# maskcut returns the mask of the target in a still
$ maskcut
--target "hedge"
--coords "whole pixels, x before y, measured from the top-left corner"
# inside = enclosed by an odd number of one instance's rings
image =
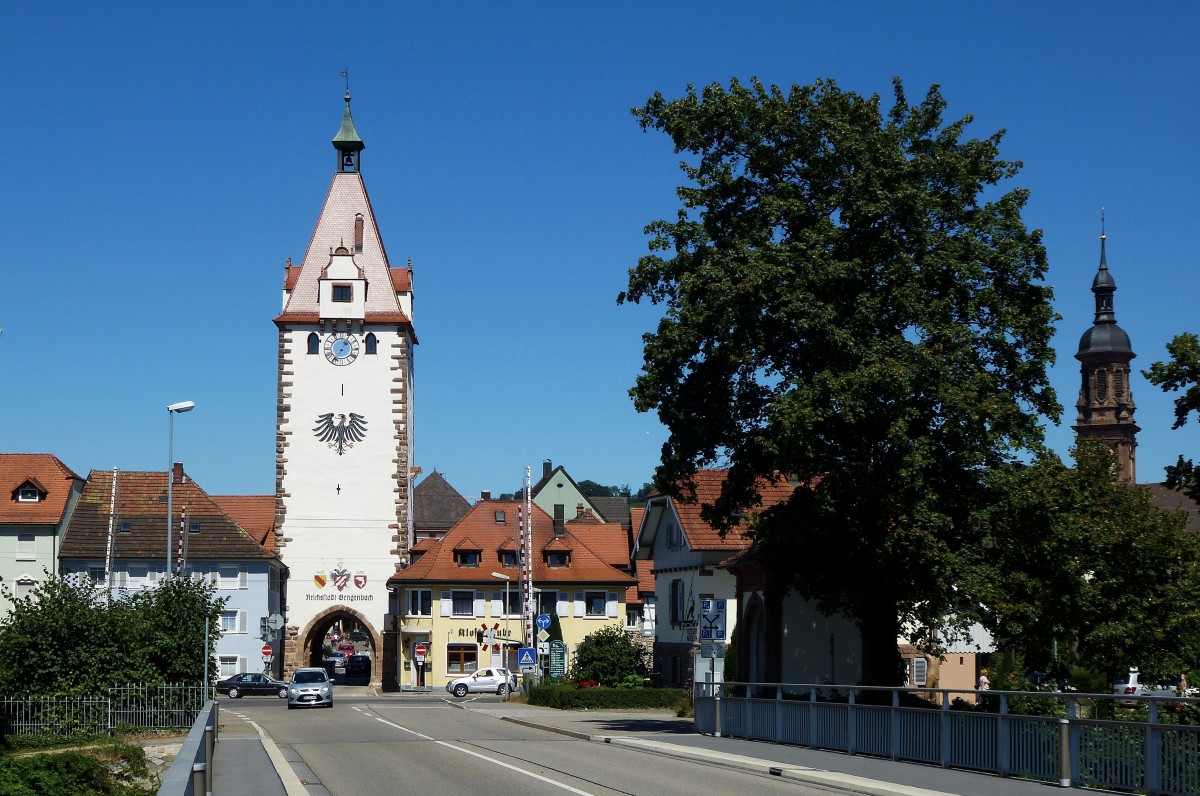
[[[528,704],[567,710],[594,709],[660,709],[673,710],[687,697],[686,690],[675,688],[579,688],[573,685],[559,684],[536,685],[529,690]]]

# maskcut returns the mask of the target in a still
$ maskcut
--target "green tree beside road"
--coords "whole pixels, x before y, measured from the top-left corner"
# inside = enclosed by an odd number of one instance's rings
[[[0,622],[0,691],[15,696],[84,696],[102,693],[111,686],[202,682],[207,665],[210,682],[217,674],[213,657],[220,632],[219,616],[225,601],[214,597],[215,587],[210,582],[181,577],[162,582],[157,587],[121,595],[109,603],[87,578],[49,576],[27,597],[13,600],[13,611]],[[205,619],[210,624],[207,650],[205,644]]]
[[[668,431],[655,487],[684,500],[697,467],[725,467],[729,473],[720,497],[703,511],[707,521],[726,529],[760,503],[756,484],[782,470],[810,486],[753,519],[752,532],[781,581],[832,614],[841,613],[855,621],[864,639],[864,683],[895,686],[901,679],[896,640],[902,627],[914,628],[917,641],[932,641],[959,597],[955,586],[978,560],[983,536],[971,530],[973,512],[989,494],[987,473],[1043,446],[1041,420],[1061,411],[1046,377],[1054,316],[1040,231],[1027,229],[1020,216],[1028,192],[1000,189],[1021,164],[999,159],[1000,132],[983,139],[965,138],[970,116],[944,124],[945,99],[934,86],[920,103],[910,104],[898,79],[891,108],[825,81],[787,90],[732,81],[728,88],[714,84],[670,102],[658,93],[634,113],[643,128],[663,131],[686,158],[677,216],[648,225],[651,253],[640,259],[618,301],[662,303],[666,308],[656,331],[645,336],[643,371],[630,392],[639,411],[656,411]]]

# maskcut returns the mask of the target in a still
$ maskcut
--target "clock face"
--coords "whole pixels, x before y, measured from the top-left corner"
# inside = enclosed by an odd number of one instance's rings
[[[325,339],[324,352],[328,361],[335,365],[342,366],[353,362],[359,353],[359,343],[354,337],[340,332]]]

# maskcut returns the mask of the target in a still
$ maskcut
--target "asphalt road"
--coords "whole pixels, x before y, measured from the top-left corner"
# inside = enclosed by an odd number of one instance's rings
[[[263,698],[239,700],[236,709],[270,734],[311,795],[351,796],[397,794],[494,794],[498,796],[539,796],[555,794],[662,796],[745,792],[810,796],[834,792],[820,787],[726,768],[703,762],[664,757],[617,745],[599,744],[496,719],[485,714],[451,707],[444,695],[411,696],[402,700],[339,696],[333,709],[287,710],[284,700]]]

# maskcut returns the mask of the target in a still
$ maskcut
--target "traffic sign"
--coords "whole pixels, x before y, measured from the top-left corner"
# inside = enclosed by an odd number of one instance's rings
[[[280,630],[284,624],[284,619],[280,613],[273,613],[268,617],[267,622],[268,627],[272,630]]]
[[[536,619],[536,623],[537,627],[544,630],[549,628],[551,623],[550,616],[547,614],[539,614]]]
[[[534,648],[528,647],[521,647],[518,651],[517,659],[519,668],[531,668],[536,667],[536,656]]]
[[[544,642],[549,640],[549,633],[544,629],[540,629],[537,634],[538,640]]]
[[[414,654],[418,661],[423,660],[426,655],[428,650],[426,644],[422,643],[418,643],[413,647]]]
[[[266,657],[270,657],[273,652],[273,648],[268,644],[264,644],[261,650],[262,656]]]

